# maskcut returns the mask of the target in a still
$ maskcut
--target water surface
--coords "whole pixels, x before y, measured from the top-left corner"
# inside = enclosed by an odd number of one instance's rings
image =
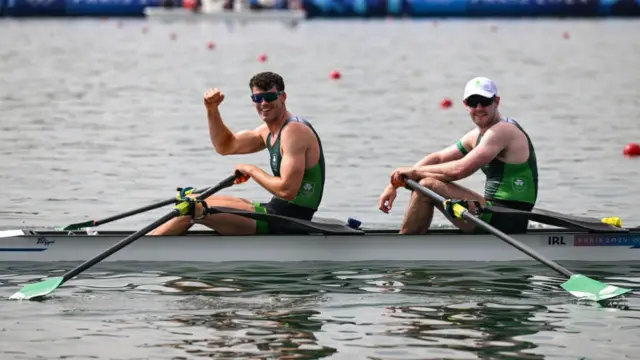
[[[52,226],[108,216],[172,196],[177,186],[204,186],[220,182],[240,162],[268,168],[267,154],[221,157],[212,150],[201,96],[208,87],[220,87],[227,96],[220,110],[230,128],[237,130],[260,125],[248,98],[248,79],[259,70],[279,71],[286,80],[289,110],[310,120],[321,135],[327,158],[327,186],[319,216],[339,218],[357,217],[367,226],[398,227],[409,196],[402,191],[391,215],[377,211],[377,199],[394,167],[411,164],[426,154],[456,141],[473,126],[459,101],[465,81],[475,76],[489,76],[498,83],[503,114],[517,119],[534,139],[540,168],[539,207],[595,217],[618,215],[628,227],[638,224],[636,193],[640,162],[621,156],[624,143],[640,140],[637,118],[640,93],[638,22],[634,21],[404,21],[307,22],[294,29],[272,23],[230,28],[216,24],[168,24],[107,20],[3,20],[0,24],[0,191],[4,206],[0,213],[1,227]],[[3,301],[0,316],[0,354],[2,359],[250,359],[638,359],[638,297],[631,294],[624,309],[605,309],[575,302],[558,287],[563,279],[543,266],[526,263],[399,263],[255,263],[209,264],[136,263],[98,265],[62,287],[46,302]],[[0,296],[5,299],[29,281],[70,270],[75,264],[0,263]],[[616,285],[636,288],[640,274],[637,264],[563,264],[573,270]],[[165,208],[106,225],[102,229],[139,229],[165,213]],[[269,197],[253,182],[223,192],[263,202]],[[484,179],[478,173],[462,183],[480,192]],[[332,68],[343,72],[339,82],[327,79]],[[452,98],[454,107],[440,110],[440,99]],[[255,61],[260,52],[269,55],[266,63]],[[215,50],[206,49],[209,41],[215,41]]]

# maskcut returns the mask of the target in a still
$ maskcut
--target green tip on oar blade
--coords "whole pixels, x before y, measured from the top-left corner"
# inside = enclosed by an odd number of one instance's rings
[[[32,299],[44,296],[54,291],[63,281],[63,277],[56,277],[52,278],[49,278],[43,281],[31,284],[26,285],[18,292],[12,295],[9,299],[26,300]]]
[[[576,297],[598,302],[604,300],[610,299],[624,294],[630,292],[631,290],[614,286],[597,281],[583,275],[575,274],[562,284],[561,287]]]
[[[88,227],[90,227],[94,225],[94,220],[89,220],[89,221],[78,223],[68,225],[64,227],[62,227],[56,228],[59,230],[69,231],[78,230]]]

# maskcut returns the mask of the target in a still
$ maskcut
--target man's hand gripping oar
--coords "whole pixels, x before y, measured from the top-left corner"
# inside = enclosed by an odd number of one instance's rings
[[[600,302],[620,296],[631,291],[630,289],[622,288],[600,282],[583,275],[573,273],[567,269],[535,252],[534,250],[480,219],[463,206],[459,202],[444,198],[433,191],[421,185],[415,181],[403,176],[402,180],[396,182],[394,186],[406,186],[430,198],[434,201],[443,204],[445,210],[451,213],[454,217],[472,222],[481,228],[492,234],[553,270],[569,279],[560,286],[574,296],[580,299],[585,299]]]
[[[151,224],[123,239],[111,247],[100,254],[71,270],[60,277],[49,278],[41,282],[25,285],[21,290],[10,297],[12,299],[35,299],[40,298],[52,292],[61,285],[100,262],[111,255],[137,240],[172,219],[179,216],[190,216],[195,217],[196,204],[199,203],[203,204],[203,216],[207,214],[205,213],[206,207],[204,201],[208,197],[221,190],[247,181],[248,177],[237,171],[234,175],[230,176],[215,186],[209,188],[194,199],[187,196],[189,190],[182,191],[173,209],[165,215]]]

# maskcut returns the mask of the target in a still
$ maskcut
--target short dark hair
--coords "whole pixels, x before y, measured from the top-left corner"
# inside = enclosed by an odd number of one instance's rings
[[[253,89],[255,87],[261,90],[267,91],[268,90],[275,86],[278,91],[284,91],[285,87],[283,78],[279,75],[275,73],[271,72],[262,72],[255,75],[250,79],[249,84],[250,89]]]

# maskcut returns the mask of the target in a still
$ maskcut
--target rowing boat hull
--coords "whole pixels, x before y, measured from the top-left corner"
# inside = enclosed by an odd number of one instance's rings
[[[218,21],[235,21],[258,22],[299,22],[305,20],[306,16],[305,12],[301,10],[268,10],[256,11],[252,10],[232,11],[220,11],[222,10],[195,12],[187,9],[179,8],[145,7],[144,13],[147,18],[152,20],[169,21],[193,21],[197,20]]]
[[[297,261],[335,261],[344,262],[367,261],[504,261],[532,260],[528,256],[492,235],[467,235],[449,229],[433,231],[430,235],[399,235],[394,231],[368,231],[363,235],[289,235],[219,236],[209,231],[191,231],[186,236],[169,236],[143,237],[103,261],[189,262],[270,261],[284,262]],[[89,235],[85,232],[19,230],[14,232],[0,232],[0,261],[26,261],[43,262],[66,261],[84,261],[93,257],[132,233],[124,231],[103,231],[95,235]],[[640,231],[636,230],[630,233],[594,234],[583,233],[561,229],[549,231],[535,229],[526,234],[513,236],[517,239],[549,259],[568,261],[609,262],[640,260]]]

